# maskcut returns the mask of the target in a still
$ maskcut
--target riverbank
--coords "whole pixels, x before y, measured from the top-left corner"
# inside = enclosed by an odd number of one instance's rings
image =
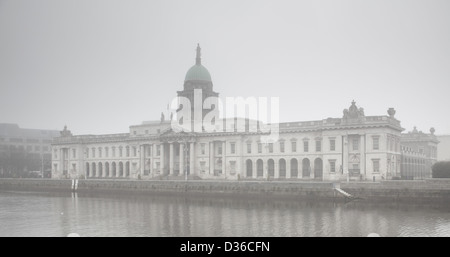
[[[153,181],[131,180],[62,180],[40,179],[0,179],[0,190],[47,191],[54,191],[67,192],[74,191],[82,193],[108,192],[134,194],[198,195],[199,196],[245,198],[264,198],[293,200],[328,201],[345,201],[349,199],[334,189],[339,188],[355,197],[360,198],[360,201],[375,202],[409,202],[413,203],[430,202],[450,203],[450,179],[432,179],[417,181],[393,181],[371,182],[340,182],[336,183],[330,182],[282,181],[206,181],[202,180],[188,181]]]

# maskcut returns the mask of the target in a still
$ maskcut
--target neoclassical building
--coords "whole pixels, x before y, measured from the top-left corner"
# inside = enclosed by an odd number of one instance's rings
[[[178,132],[174,130],[170,119],[166,120],[162,115],[161,119],[131,126],[129,133],[101,135],[73,135],[65,128],[60,137],[54,139],[52,146],[52,178],[123,179],[207,179],[232,180],[323,180],[327,181],[342,180],[375,180],[390,179],[401,176],[401,133],[403,129],[395,116],[395,109],[389,108],[388,115],[365,116],[364,111],[353,101],[348,109],[344,110],[342,117],[319,120],[279,123],[279,139],[270,143],[260,138],[268,132],[250,130],[247,126],[245,131],[233,130],[225,132]],[[177,96],[182,96],[194,101],[194,90],[201,90],[203,96],[202,101],[211,96],[218,97],[218,93],[214,91],[210,73],[201,63],[200,48],[197,47],[196,63],[187,72],[182,90],[177,92]],[[217,121],[229,125],[225,119]],[[193,106],[202,103],[194,102]],[[202,118],[208,113],[204,111]]]
[[[438,144],[440,143],[435,133],[435,129],[431,128],[429,134],[418,130],[415,126],[413,130],[407,133],[403,133],[401,139],[402,146],[401,151],[402,154],[401,179],[424,179],[432,177],[432,165],[437,162]]]

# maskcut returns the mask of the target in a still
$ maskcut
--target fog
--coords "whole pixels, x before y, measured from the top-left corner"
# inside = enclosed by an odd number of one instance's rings
[[[178,91],[182,90],[185,73],[195,62],[195,48],[199,42],[202,48],[202,62],[211,74],[215,90],[222,96],[267,96],[280,98],[280,121],[300,121],[324,119],[330,117],[342,117],[342,110],[349,107],[352,100],[365,110],[366,115],[385,115],[389,106],[398,110],[396,115],[406,130],[412,130],[413,125],[427,133],[434,126],[437,134],[450,134],[450,125],[448,121],[450,76],[450,1],[205,1],[49,1],[0,0],[0,122],[16,123],[25,128],[62,129],[65,124],[75,134],[125,133],[130,125],[138,124],[145,120],[157,120]]]

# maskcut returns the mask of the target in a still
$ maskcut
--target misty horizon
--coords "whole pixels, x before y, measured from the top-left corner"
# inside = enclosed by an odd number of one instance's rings
[[[116,1],[63,2],[43,1],[0,1],[0,88],[0,123],[16,123],[22,128],[50,129],[61,130],[66,125],[75,135],[94,134],[127,133],[130,125],[136,125],[148,120],[159,120],[161,111],[167,113],[167,105],[183,87],[184,75],[195,62],[195,48],[198,42],[202,48],[202,62],[211,74],[215,90],[222,97],[280,97],[280,122],[305,121],[342,117],[342,111],[350,106],[352,100],[370,116],[387,115],[388,108],[395,108],[397,117],[406,133],[414,128],[427,133],[432,126],[438,135],[450,133],[450,125],[445,118],[449,108],[450,62],[450,3],[443,1],[367,1],[363,2],[345,1],[318,2],[312,1],[262,1],[214,3],[206,1],[161,1],[124,3]]]

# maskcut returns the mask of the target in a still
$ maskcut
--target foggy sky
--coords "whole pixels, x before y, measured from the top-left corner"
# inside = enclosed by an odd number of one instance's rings
[[[215,91],[222,96],[280,96],[280,122],[318,120],[330,117],[342,117],[342,110],[349,107],[352,100],[365,109],[365,115],[386,115],[387,108],[394,107],[397,111],[396,116],[407,131],[416,126],[425,132],[435,126],[437,134],[450,134],[449,110],[450,104],[450,2],[446,0],[438,1],[335,1],[210,1],[206,0],[120,1],[0,0],[0,122],[16,123],[25,128],[60,129],[65,125],[75,134],[127,133],[129,126],[139,124],[145,120],[158,120],[178,90],[182,90],[185,73],[195,62],[195,48],[198,42],[202,48],[202,63],[211,73]]]

